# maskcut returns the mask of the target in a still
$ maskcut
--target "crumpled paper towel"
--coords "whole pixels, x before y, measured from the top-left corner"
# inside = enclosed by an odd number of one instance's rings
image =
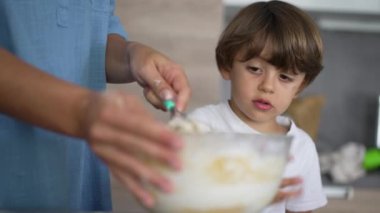
[[[334,152],[328,153],[320,154],[319,158],[320,160],[321,172],[324,174],[331,174],[332,180],[336,183],[341,183],[343,184],[352,182],[365,175],[365,171],[362,165],[366,149],[364,145],[359,143],[353,142],[348,142],[338,150]]]

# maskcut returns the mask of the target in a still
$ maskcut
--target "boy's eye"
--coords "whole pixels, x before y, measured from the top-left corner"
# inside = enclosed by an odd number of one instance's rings
[[[251,73],[258,74],[261,72],[261,69],[257,67],[253,66],[248,66],[247,68]]]
[[[280,74],[280,80],[287,82],[289,82],[293,81],[293,78],[291,76],[284,74]]]

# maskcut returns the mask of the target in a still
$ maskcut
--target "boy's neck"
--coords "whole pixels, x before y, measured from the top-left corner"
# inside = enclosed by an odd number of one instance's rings
[[[289,127],[283,126],[277,123],[275,119],[273,122],[266,122],[260,123],[262,122],[257,122],[247,119],[249,120],[243,120],[242,118],[243,122],[244,122],[253,129],[261,133],[266,134],[277,134],[286,135],[289,130]],[[240,116],[239,118],[241,119]]]
[[[239,111],[231,100],[229,100],[228,103],[232,111],[236,116],[250,127],[256,131],[266,134],[287,134],[287,131],[288,133],[290,127],[285,126],[281,125],[276,121],[276,116],[273,120],[269,121],[261,122],[255,121],[251,119]]]

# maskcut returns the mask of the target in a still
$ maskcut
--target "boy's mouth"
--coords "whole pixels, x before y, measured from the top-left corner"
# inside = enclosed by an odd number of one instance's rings
[[[273,107],[270,102],[263,99],[256,99],[258,100],[253,100],[253,102],[254,106],[260,110],[266,111],[271,109]]]

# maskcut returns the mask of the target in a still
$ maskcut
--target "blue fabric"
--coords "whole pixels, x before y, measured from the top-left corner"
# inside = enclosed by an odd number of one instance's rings
[[[84,141],[47,131],[0,114],[0,209],[54,209],[95,210],[104,211],[111,210],[111,200],[108,169],[93,155]],[[0,0],[0,46],[4,48],[33,65],[60,78],[94,90],[104,90],[106,85],[105,72],[105,53],[107,34],[114,33],[127,37],[117,17],[113,15],[114,7],[114,0]]]

